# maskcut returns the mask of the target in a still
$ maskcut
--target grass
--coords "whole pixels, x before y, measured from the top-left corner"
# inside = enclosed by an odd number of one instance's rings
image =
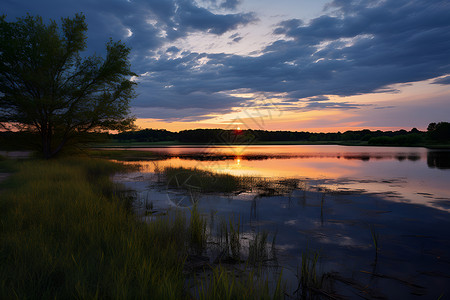
[[[171,224],[158,222],[150,226],[145,226],[126,210],[124,203],[129,199],[122,199],[112,187],[107,175],[122,168],[118,165],[102,161],[88,160],[68,160],[64,161],[33,161],[20,164],[18,172],[9,180],[10,189],[0,195],[2,221],[0,257],[1,263],[0,277],[1,287],[0,298],[6,299],[15,298],[143,298],[150,296],[157,298],[182,298],[184,281],[182,275],[183,257],[179,256],[180,248],[170,233],[174,228]]]
[[[45,298],[64,299],[68,298],[157,299],[192,299],[193,295],[186,288],[186,275],[183,268],[185,260],[191,251],[199,251],[206,246],[206,223],[194,207],[188,224],[185,215],[180,213],[155,220],[148,224],[142,222],[128,209],[131,198],[109,180],[109,175],[124,169],[123,165],[95,159],[65,159],[47,161],[35,160],[15,163],[16,172],[3,183],[5,187],[0,194],[1,239],[0,250],[0,299],[22,298]],[[238,298],[242,295],[249,298],[274,298],[279,291],[271,292],[267,289],[258,289],[265,283],[253,276],[243,283],[231,274],[225,272],[224,268],[219,266],[211,268],[214,275],[211,282],[197,282],[196,286],[201,287],[198,297],[204,299],[227,299],[225,294]]]
[[[260,280],[260,276],[255,273],[255,271],[237,273],[237,271],[232,271],[220,266],[213,269],[211,273],[198,289],[198,299],[215,299],[219,300],[238,299],[284,299],[284,292],[285,288],[282,284],[281,273],[275,283],[271,285],[268,279]]]
[[[184,188],[193,191],[204,192],[208,193],[208,192],[231,193],[245,188],[244,184],[246,179],[245,177],[234,176],[229,174],[215,173],[212,172],[194,168],[172,167],[166,167],[163,171],[169,186],[180,188]]]
[[[207,234],[207,224],[206,220],[202,217],[198,211],[196,203],[190,210],[191,215],[190,218],[189,231],[190,245],[195,254],[200,255],[206,250],[206,245],[208,237]]]
[[[290,179],[272,180],[267,178],[263,178],[251,176],[235,176],[230,174],[213,172],[196,168],[172,167],[166,167],[158,173],[163,175],[168,186],[178,188],[183,188],[192,193],[237,193],[246,191],[257,192],[259,196],[271,196],[289,193],[296,189],[300,181],[297,179]]]
[[[238,222],[234,223],[233,217],[230,217],[228,222],[224,219],[222,219],[219,225],[219,234],[218,243],[222,253],[223,253],[223,260],[231,260],[235,262],[241,262],[241,252],[242,244],[241,246],[240,222],[240,218],[238,218]]]
[[[375,249],[375,263],[377,262],[379,250],[379,235],[376,231],[374,226],[370,226],[370,230],[373,244]]]
[[[300,295],[302,299],[312,299],[314,294],[322,288],[322,276],[319,277],[317,269],[318,268],[319,252],[306,250],[302,252],[302,258],[301,267],[299,271],[297,276],[299,280],[298,287],[296,291]]]

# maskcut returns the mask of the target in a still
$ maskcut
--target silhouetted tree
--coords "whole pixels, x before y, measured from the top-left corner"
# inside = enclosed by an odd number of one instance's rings
[[[428,134],[431,139],[441,141],[450,141],[450,123],[446,122],[441,122],[437,123],[430,123],[427,129],[428,130]]]
[[[13,22],[6,21],[6,16],[0,16],[0,123],[4,128],[26,130],[38,133],[40,137],[40,146],[44,157],[49,158],[58,153],[69,141],[73,141],[83,133],[101,130],[122,130],[132,127],[134,119],[129,117],[129,101],[134,95],[134,83],[129,79],[136,74],[131,72],[128,57],[130,49],[120,42],[109,41],[106,46],[106,59],[95,55],[83,58],[80,54],[86,47],[86,37],[87,25],[83,14],[76,14],[74,18],[62,18],[60,29],[54,20],[45,25],[41,17],[28,16]]]

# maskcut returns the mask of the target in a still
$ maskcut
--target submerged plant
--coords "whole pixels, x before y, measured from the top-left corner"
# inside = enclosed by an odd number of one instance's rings
[[[375,230],[374,226],[370,226],[370,230],[373,244],[375,249],[375,262],[376,262],[378,258],[379,246],[379,235]]]

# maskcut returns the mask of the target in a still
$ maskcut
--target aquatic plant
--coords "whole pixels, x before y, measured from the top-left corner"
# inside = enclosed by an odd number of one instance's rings
[[[282,280],[282,276],[281,272],[274,282],[269,281],[269,277],[263,278],[255,270],[245,271],[231,270],[221,266],[219,266],[211,269],[211,273],[206,280],[202,279],[197,289],[198,299],[268,299],[284,299],[284,294],[285,286]]]
[[[259,232],[255,233],[252,240],[250,241],[249,246],[249,250],[248,261],[253,264],[260,263],[264,261],[268,260],[269,254],[267,246],[267,242],[268,232],[264,231],[263,232]]]
[[[120,188],[111,183],[110,175],[125,168],[113,162],[90,159],[67,159],[61,160],[24,162],[17,165],[18,172],[13,174],[0,194],[0,216],[2,221],[0,251],[0,299],[23,298],[119,298],[192,299],[193,295],[186,288],[186,277],[192,275],[184,269],[186,259],[191,251],[198,252],[204,251],[207,239],[206,222],[194,206],[191,210],[191,217],[188,223],[184,212],[176,210],[147,224],[142,222],[125,207],[131,196],[120,192]],[[273,291],[266,288],[265,281],[254,274],[242,281],[241,273],[232,273],[219,266],[208,270],[216,275],[211,283],[202,282],[206,288],[199,293],[199,297],[221,299],[223,290],[231,286],[230,293],[236,298],[268,299],[281,294],[281,284]],[[241,233],[232,226],[233,240]],[[208,272],[201,276],[206,281]]]
[[[371,227],[370,225],[370,230],[373,244],[375,249],[375,262],[377,262],[379,250],[379,235],[376,231],[373,225]]]
[[[190,219],[188,230],[189,237],[190,247],[197,255],[201,255],[205,251],[208,237],[207,234],[207,223],[204,217],[201,216],[199,212],[196,204],[194,204],[192,208],[189,209],[191,214]]]
[[[318,291],[322,288],[323,276],[318,276],[318,261],[320,256],[318,251],[311,251],[307,249],[303,251],[301,256],[302,260],[300,269],[297,269],[298,287],[294,293],[301,297],[303,299],[309,299]]]
[[[219,246],[223,257],[219,259],[218,263],[222,259],[231,259],[236,262],[240,262],[241,258],[241,253],[242,244],[241,246],[240,223],[240,216],[236,224],[234,221],[234,217],[230,216],[228,223],[225,219],[222,219],[219,225]]]

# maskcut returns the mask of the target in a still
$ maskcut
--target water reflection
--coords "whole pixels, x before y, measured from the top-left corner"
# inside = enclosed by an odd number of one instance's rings
[[[450,151],[429,151],[427,155],[427,163],[430,168],[446,169],[450,169]]]
[[[448,184],[450,177],[450,151],[442,151],[428,150],[424,148],[380,147],[359,147],[327,146],[275,146],[189,147],[137,148],[137,150],[145,150],[154,152],[159,154],[161,159],[156,161],[145,161],[139,162],[147,172],[152,172],[157,168],[161,169],[167,166],[197,168],[217,172],[228,173],[239,176],[248,176],[288,178],[295,178],[313,181],[338,190],[345,191],[354,190],[377,194],[393,201],[406,201],[448,210],[448,205],[441,205],[449,202],[450,188]]]
[[[297,279],[295,271],[301,263],[301,253],[309,249],[321,251],[321,271],[334,274],[339,292],[349,299],[409,299],[413,295],[421,295],[428,299],[437,299],[449,293],[448,277],[449,250],[450,206],[450,152],[429,150],[422,148],[394,148],[317,146],[261,147],[240,147],[238,156],[233,149],[221,148],[217,149],[181,148],[158,149],[162,159],[154,161],[139,161],[146,176],[138,175],[132,188],[140,191],[142,199],[151,199],[155,209],[163,209],[168,206],[191,205],[192,195],[172,190],[157,184],[149,187],[150,180],[141,178],[150,178],[149,173],[166,166],[198,168],[237,175],[248,175],[276,178],[280,181],[289,182],[286,178],[296,178],[294,188],[280,195],[268,195],[249,193],[234,195],[204,194],[196,198],[200,210],[219,220],[239,216],[243,239],[248,243],[253,233],[266,231],[276,235],[276,243],[278,262],[283,268],[283,276],[295,283]],[[374,244],[373,236],[380,237],[380,252]]]

